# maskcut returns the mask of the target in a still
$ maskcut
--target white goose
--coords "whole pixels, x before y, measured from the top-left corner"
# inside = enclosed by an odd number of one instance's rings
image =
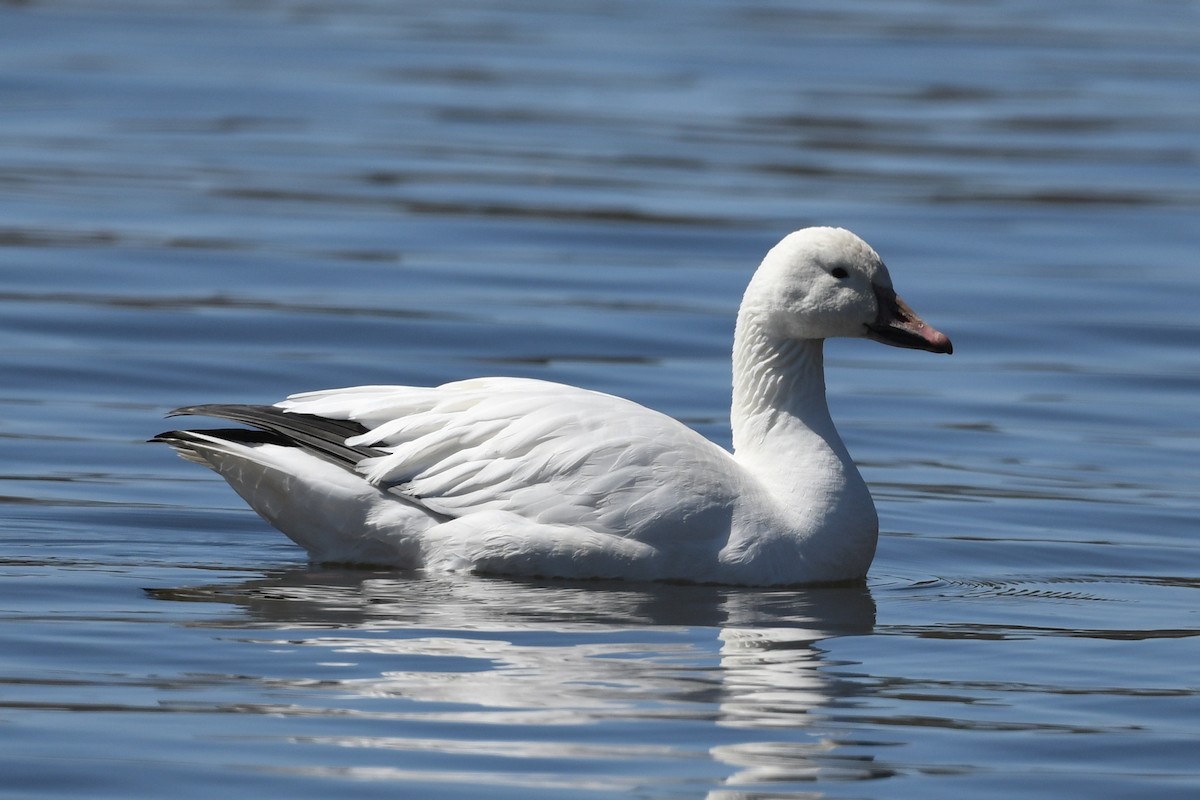
[[[874,556],[879,525],[870,493],[835,429],[826,404],[822,340],[831,337],[867,337],[890,345],[951,353],[950,339],[923,322],[895,293],[883,261],[863,240],[843,229],[809,228],[790,234],[769,252],[751,280],[738,314],[733,350],[732,454],[668,416],[613,396],[540,380],[483,377],[435,387],[367,386],[297,394],[273,406],[205,405],[172,412],[229,419],[255,428],[168,431],[154,438],[221,475],[255,511],[306,549],[314,561],[515,575],[781,585],[863,580]]]

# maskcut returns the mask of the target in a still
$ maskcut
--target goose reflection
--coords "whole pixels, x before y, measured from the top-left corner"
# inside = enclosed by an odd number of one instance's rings
[[[849,691],[826,667],[820,642],[831,637],[871,632],[875,617],[875,602],[865,587],[759,591],[700,586],[581,583],[305,569],[279,572],[244,583],[150,590],[160,600],[231,603],[240,614],[196,624],[253,629],[247,640],[281,646],[323,648],[318,664],[344,666],[344,678],[319,681],[324,690],[368,704],[367,717],[427,723],[546,726],[561,733],[438,740],[403,735],[404,724],[390,737],[339,735],[321,743],[343,746],[547,758],[708,758],[734,769],[723,779],[725,786],[803,780],[846,767],[831,753],[838,745],[810,729],[816,711]],[[635,724],[633,736],[621,741],[597,742],[594,736],[575,737],[560,727],[616,721]],[[635,725],[700,725],[707,733],[677,743]]]

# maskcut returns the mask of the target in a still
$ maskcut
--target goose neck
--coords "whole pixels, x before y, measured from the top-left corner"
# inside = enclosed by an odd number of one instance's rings
[[[826,403],[823,361],[823,339],[805,340],[787,339],[775,335],[752,314],[741,314],[738,319],[733,357],[733,401],[731,416],[735,452],[758,450],[767,445],[776,431],[800,429],[812,433],[841,449]]]

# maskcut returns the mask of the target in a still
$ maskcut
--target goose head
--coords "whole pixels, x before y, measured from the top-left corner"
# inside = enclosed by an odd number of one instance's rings
[[[837,337],[868,338],[894,346],[950,354],[953,347],[948,337],[927,324],[895,293],[888,270],[876,252],[858,236],[842,228],[806,228],[790,234],[770,250],[749,284],[741,312],[754,318],[769,335],[782,340],[813,340]]]

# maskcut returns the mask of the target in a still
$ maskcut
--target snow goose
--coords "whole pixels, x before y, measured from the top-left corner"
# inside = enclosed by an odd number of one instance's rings
[[[824,391],[823,340],[830,337],[863,337],[896,346],[950,354],[950,339],[925,323],[897,296],[883,261],[864,241],[844,229],[810,228],[792,233],[770,250],[748,285],[737,317],[733,349],[732,454],[668,416],[617,397],[551,382],[512,378],[478,378],[435,387],[364,386],[296,394],[275,405],[206,405],[182,408],[172,413],[228,419],[249,428],[168,431],[156,437],[188,460],[216,470],[256,512],[307,550],[313,561],[514,575],[703,582],[765,586],[863,580],[877,548],[878,519],[871,495],[831,421]]]

